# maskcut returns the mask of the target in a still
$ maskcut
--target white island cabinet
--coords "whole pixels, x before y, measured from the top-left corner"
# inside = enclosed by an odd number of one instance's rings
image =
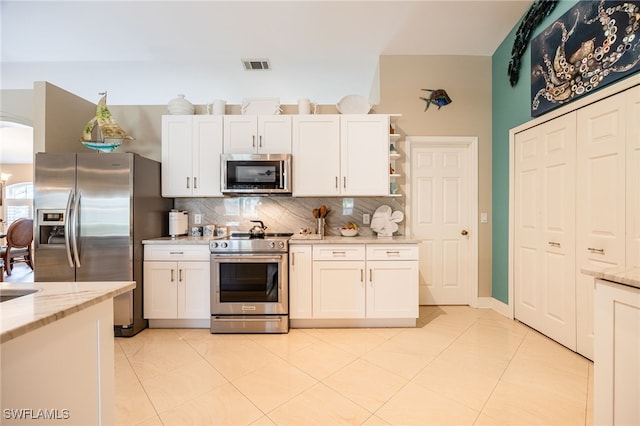
[[[636,278],[629,281],[608,276],[604,279],[596,279],[595,302],[594,404],[594,425],[640,425],[640,271],[637,267],[626,272],[626,278],[632,275]]]
[[[1,354],[0,379],[0,403],[2,414],[1,425],[115,425],[114,343],[113,298],[135,288],[135,282],[91,282],[63,283],[49,282],[44,284],[36,283],[13,283],[0,285],[0,292],[36,289],[35,293],[5,301],[0,306],[0,350]]]
[[[144,249],[144,317],[149,320],[149,327],[208,327],[211,315],[210,306],[210,255],[209,246],[205,244],[179,244],[161,245],[145,244]]]

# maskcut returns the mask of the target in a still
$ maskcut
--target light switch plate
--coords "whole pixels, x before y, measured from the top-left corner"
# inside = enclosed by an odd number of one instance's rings
[[[365,214],[367,213],[363,214],[363,224],[365,225],[370,224],[370,214]]]
[[[194,214],[194,224],[201,224],[202,220],[202,215],[200,214]]]
[[[481,212],[480,218],[480,222],[485,224],[488,223],[488,214],[485,212]]]

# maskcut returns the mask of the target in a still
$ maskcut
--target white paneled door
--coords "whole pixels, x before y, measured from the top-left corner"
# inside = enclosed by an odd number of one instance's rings
[[[472,267],[472,245],[470,241],[475,240],[472,211],[473,194],[470,189],[475,182],[475,178],[470,171],[470,144],[444,140],[424,144],[412,141],[410,150],[411,164],[411,188],[410,192],[411,236],[419,240],[420,258],[419,272],[420,290],[420,304],[471,304],[470,282],[477,283],[476,269]]]
[[[519,133],[515,136],[514,153],[515,216],[514,221],[515,238],[514,245],[514,298],[515,318],[529,325],[570,348],[575,350],[576,331],[575,242],[575,186],[576,114],[567,115]]]

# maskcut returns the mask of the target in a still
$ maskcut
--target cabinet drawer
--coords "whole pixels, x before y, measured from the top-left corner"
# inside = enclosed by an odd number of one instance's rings
[[[319,244],[313,246],[313,261],[322,260],[365,260],[365,248],[363,244],[353,245],[342,244],[338,245],[329,245]]]
[[[182,260],[197,261],[209,261],[210,257],[209,245],[144,245],[144,260],[150,261],[155,260],[159,261],[172,260],[178,261]]]
[[[367,260],[418,260],[418,246],[413,244],[391,245],[369,244],[366,249],[366,254]]]

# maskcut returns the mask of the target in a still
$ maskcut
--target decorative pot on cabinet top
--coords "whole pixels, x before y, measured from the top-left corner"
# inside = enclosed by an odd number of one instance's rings
[[[192,103],[185,99],[185,95],[181,94],[178,94],[177,97],[168,102],[168,110],[170,114],[175,115],[191,115],[195,113],[195,108]]]

